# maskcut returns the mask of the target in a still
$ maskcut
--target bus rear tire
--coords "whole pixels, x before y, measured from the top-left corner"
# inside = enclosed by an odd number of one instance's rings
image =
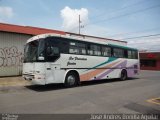
[[[78,83],[79,79],[78,75],[74,72],[70,71],[72,72],[67,73],[65,80],[65,84],[64,82],[65,87],[73,87],[77,86],[79,82]]]
[[[124,81],[125,80],[127,79],[127,72],[124,68],[121,72],[120,80]]]

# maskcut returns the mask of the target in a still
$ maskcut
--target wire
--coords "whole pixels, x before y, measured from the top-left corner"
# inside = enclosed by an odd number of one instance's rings
[[[122,15],[112,17],[107,19],[101,20],[88,24],[84,25],[85,26],[91,25],[92,24],[105,22],[109,20],[110,20],[122,17],[134,14],[147,11],[148,10],[155,8],[160,7],[160,3],[159,5],[155,5],[147,8],[135,11],[131,13],[127,13]]]
[[[83,25],[85,26],[94,25],[92,24],[98,23],[107,22],[105,21],[121,18],[119,17],[124,17],[129,15],[136,14],[141,12],[145,12],[145,11],[159,7],[160,7],[160,3],[159,5],[155,5],[147,8],[135,11],[131,13],[128,13],[117,16],[111,17],[107,19],[97,21]],[[75,27],[71,30],[70,31],[76,30],[75,29],[79,27]]]
[[[142,38],[155,36],[159,36],[160,34],[153,34],[151,35],[141,36],[128,38],[120,39],[118,40],[124,40],[133,39]]]
[[[140,31],[131,32],[127,33],[123,33],[115,34],[107,36],[108,37],[113,37],[121,35],[128,35],[136,33],[146,32],[155,30],[160,29],[160,27],[155,27],[157,28],[148,29]]]
[[[112,14],[120,11],[127,8],[137,5],[137,4],[140,5],[140,3],[145,2],[147,1],[145,0],[143,0],[129,5],[127,6],[121,7],[123,8],[117,9],[115,10],[110,12],[110,15],[112,12]],[[101,14],[100,14],[96,16],[90,18],[96,18],[104,15],[106,12]]]
[[[140,45],[138,44],[143,44],[147,43],[145,44],[150,43],[151,43],[152,45],[153,41],[151,42],[143,42],[135,43],[137,42],[133,43],[128,43],[128,45],[138,45],[136,44]],[[156,41],[154,42],[160,42],[160,41]],[[160,46],[160,44],[157,45]],[[156,44],[157,44],[158,43],[156,43]]]

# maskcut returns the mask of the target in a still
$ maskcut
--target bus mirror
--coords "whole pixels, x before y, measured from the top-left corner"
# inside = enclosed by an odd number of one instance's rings
[[[44,57],[43,56],[39,56],[38,59],[39,60],[44,60]]]

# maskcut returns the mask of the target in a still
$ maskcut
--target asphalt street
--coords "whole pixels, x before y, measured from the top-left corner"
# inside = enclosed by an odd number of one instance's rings
[[[59,113],[61,114],[66,113],[76,113],[80,114],[95,113],[124,113],[129,114],[140,113],[145,114],[156,113],[154,114],[160,113],[160,104],[151,102],[148,100],[160,97],[160,71],[141,71],[139,76],[135,78],[124,81],[116,80],[118,79],[111,80],[95,81],[82,83],[82,85],[78,87],[72,88],[66,88],[61,85],[55,85],[55,84],[44,86],[28,86],[22,87],[12,88],[8,90],[7,88],[0,91],[0,113],[15,113],[22,114],[20,113],[31,114],[29,113],[35,114],[44,113],[42,114]]]

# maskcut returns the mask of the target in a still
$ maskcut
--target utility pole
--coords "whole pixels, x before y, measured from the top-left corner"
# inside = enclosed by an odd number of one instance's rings
[[[82,22],[79,14],[79,36],[81,33],[81,28],[84,28],[84,25],[81,25]]]
[[[79,17],[79,35],[80,33],[80,29],[81,25],[80,27],[81,20],[80,19],[80,14]]]

